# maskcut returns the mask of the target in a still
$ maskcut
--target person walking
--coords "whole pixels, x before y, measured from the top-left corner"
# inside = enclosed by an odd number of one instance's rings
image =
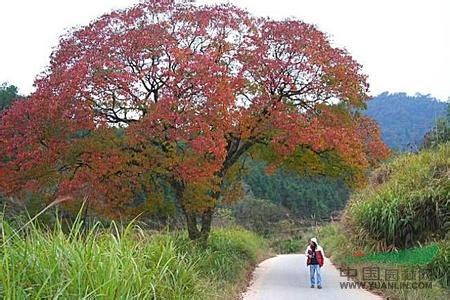
[[[316,284],[318,289],[322,289],[322,281],[320,269],[323,265],[324,261],[324,253],[322,247],[318,245],[317,238],[311,238],[309,242],[308,246],[305,252],[306,257],[307,255],[307,260],[306,264],[310,267],[310,278],[311,287],[312,289]]]

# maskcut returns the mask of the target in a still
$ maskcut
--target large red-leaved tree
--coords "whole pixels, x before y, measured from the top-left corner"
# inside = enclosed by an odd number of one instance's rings
[[[368,101],[366,76],[362,74],[360,65],[344,50],[332,46],[324,33],[313,26],[297,20],[276,21],[265,18],[256,18],[231,5],[199,6],[166,0],[150,0],[126,10],[112,12],[75,31],[66,34],[52,55],[50,67],[36,82],[37,90],[25,101],[18,102],[0,119],[0,188],[7,192],[29,189],[45,191],[51,198],[78,199],[86,196],[98,211],[113,216],[120,216],[133,206],[137,194],[148,194],[147,202],[157,198],[159,179],[170,184],[185,215],[190,239],[207,241],[216,204],[233,192],[233,168],[248,153],[271,152],[271,168],[289,163],[300,168],[308,163],[332,160],[352,171],[353,181],[369,166],[386,157],[389,152],[381,141],[376,124],[354,112]]]

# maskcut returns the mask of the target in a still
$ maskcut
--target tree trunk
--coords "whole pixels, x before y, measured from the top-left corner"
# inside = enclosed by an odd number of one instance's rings
[[[201,232],[199,241],[202,246],[206,246],[208,241],[209,235],[211,230],[212,218],[214,212],[214,208],[210,208],[203,212],[201,222],[202,227],[201,228]]]
[[[183,193],[185,186],[182,182],[173,180],[172,184],[175,189],[175,196],[182,209],[185,216],[189,239],[197,243],[203,247],[206,247],[211,229],[212,219],[213,214],[215,208],[213,207],[207,209],[201,213],[194,212],[189,210],[183,203]],[[219,194],[216,194],[217,198],[218,199]]]
[[[187,211],[186,209],[183,209],[186,219],[188,234],[190,240],[195,241],[199,239],[200,237],[200,232],[197,225],[197,217],[196,213]]]
[[[198,214],[194,212],[191,212],[186,209],[183,209],[186,219],[187,226],[189,239],[197,243],[201,246],[206,248],[211,229],[212,217],[214,212],[214,208],[210,208],[202,213],[201,214],[201,220],[200,225],[198,219]],[[201,227],[199,228],[199,224]]]

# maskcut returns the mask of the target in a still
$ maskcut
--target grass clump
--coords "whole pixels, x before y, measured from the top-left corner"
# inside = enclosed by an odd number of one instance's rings
[[[44,230],[33,223],[22,232],[17,232],[2,219],[0,258],[0,282],[2,287],[0,294],[1,299],[56,298],[71,299],[226,299],[236,296],[230,292],[237,292],[240,280],[245,277],[248,267],[256,262],[259,257],[267,248],[264,241],[257,236],[241,229],[221,229],[213,232],[207,249],[197,247],[190,242],[184,233],[168,233],[150,234],[134,224],[124,228],[114,225],[108,228],[103,228],[98,224],[87,231],[82,231],[82,222],[76,222],[68,234],[57,224],[53,230]],[[224,289],[230,293],[224,295]]]
[[[383,182],[375,186],[374,185],[358,193],[353,196],[345,214],[351,226],[355,228],[355,233],[363,240],[377,241],[378,250],[406,248],[428,240],[444,238],[449,229],[450,212],[449,208],[450,190],[450,143],[441,145],[437,150],[424,150],[417,154],[407,154],[400,156],[384,167],[388,178]]]

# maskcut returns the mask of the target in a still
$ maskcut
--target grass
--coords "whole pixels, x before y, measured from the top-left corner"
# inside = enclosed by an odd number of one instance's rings
[[[404,250],[392,252],[380,253],[377,254],[352,257],[347,259],[346,262],[355,262],[359,261],[372,262],[393,263],[398,264],[426,264],[431,263],[436,255],[439,251],[439,247],[435,245],[434,246],[419,248],[415,248]]]
[[[374,177],[383,179],[383,180],[354,195],[346,211],[348,225],[354,228],[354,232],[362,241],[369,240],[375,243],[378,251],[412,247],[427,241],[443,239],[449,231],[450,221],[449,201],[450,197],[450,143],[441,145],[437,150],[424,150],[417,154],[405,154],[398,157],[388,164],[376,171]]]
[[[388,299],[422,300],[423,299],[448,299],[449,295],[449,291],[446,287],[449,266],[448,262],[449,258],[448,254],[450,243],[443,241],[433,244],[431,248],[438,247],[438,253],[434,257],[431,263],[424,264],[414,263],[416,264],[394,263],[385,263],[378,261],[363,260],[361,261],[349,259],[356,255],[376,255],[374,248],[370,245],[362,246],[350,232],[341,224],[330,224],[319,229],[317,233],[326,254],[338,267],[345,268],[356,269],[358,274],[354,280],[366,282],[363,272],[364,268],[374,267],[378,269],[381,280],[377,282],[389,285],[389,281],[383,280],[386,271],[398,270],[398,277],[397,284],[399,285],[409,282],[423,282],[427,284],[431,283],[432,287],[420,289],[408,288],[397,288],[399,289],[377,287],[372,290],[377,293],[381,294]],[[402,276],[413,271],[415,275],[420,276],[421,272],[432,277],[419,280],[419,277],[415,280],[407,280]]]
[[[264,240],[254,234],[238,228],[214,230],[210,238],[209,245],[206,249],[195,247],[183,233],[164,233],[152,234],[133,224],[123,228],[114,224],[106,229],[97,224],[87,231],[82,231],[82,222],[76,222],[68,233],[64,233],[58,223],[53,230],[44,230],[33,222],[23,231],[18,233],[3,219],[1,225],[0,274],[0,298],[5,299],[40,299],[44,298],[61,299],[231,299],[236,296],[250,267],[264,255],[268,248]]]

